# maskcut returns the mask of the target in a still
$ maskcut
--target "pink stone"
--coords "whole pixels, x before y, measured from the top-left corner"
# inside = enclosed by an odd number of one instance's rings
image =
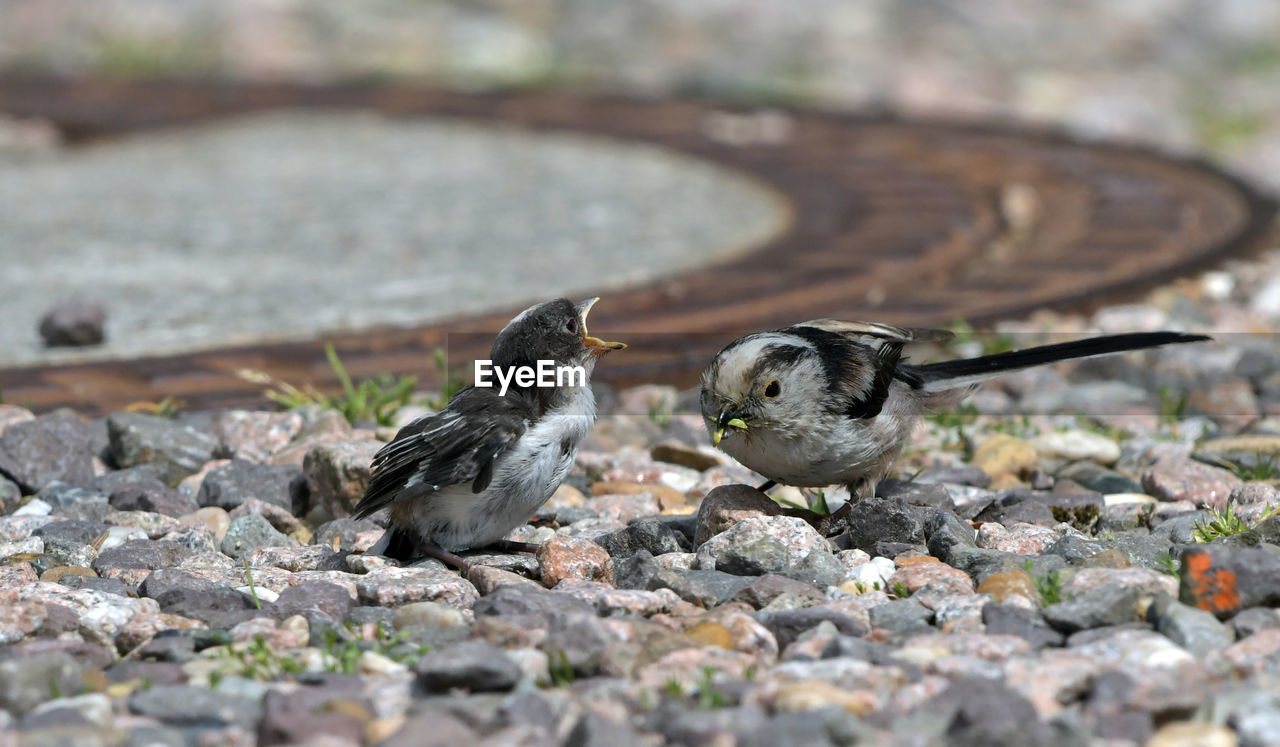
[[[565,579],[573,578],[612,584],[613,562],[607,551],[593,542],[584,539],[557,535],[539,546],[536,556],[541,567],[541,576],[544,586],[553,587]]]

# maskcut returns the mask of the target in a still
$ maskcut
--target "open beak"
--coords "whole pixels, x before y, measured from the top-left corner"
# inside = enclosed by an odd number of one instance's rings
[[[718,446],[721,441],[724,437],[726,429],[729,428],[746,431],[748,426],[741,418],[733,417],[731,412],[727,410],[722,410],[717,419],[715,427],[712,434],[712,439],[713,445]]]
[[[599,356],[613,350],[620,350],[627,347],[625,343],[604,341],[598,338],[589,335],[587,329],[587,317],[590,310],[600,298],[596,297],[583,301],[575,306],[579,316],[584,345],[592,355]]]

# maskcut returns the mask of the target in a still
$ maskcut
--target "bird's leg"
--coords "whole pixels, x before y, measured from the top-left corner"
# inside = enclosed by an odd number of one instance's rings
[[[486,549],[492,549],[501,552],[516,553],[520,552],[527,553],[536,553],[540,545],[525,542],[508,540],[500,540],[487,546]]]
[[[865,479],[848,486],[850,497],[840,508],[826,517],[824,523],[824,534],[828,535],[841,524],[851,511],[853,505],[865,495],[873,495],[875,490],[875,483]]]
[[[776,486],[777,482],[773,480],[768,480],[755,488],[760,492],[764,493]]]
[[[434,544],[424,542],[418,545],[423,554],[436,559],[459,570],[464,577],[468,575],[473,565],[458,555],[448,551]]]

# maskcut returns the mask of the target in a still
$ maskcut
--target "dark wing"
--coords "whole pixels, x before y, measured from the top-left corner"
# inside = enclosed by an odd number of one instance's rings
[[[831,395],[844,399],[846,415],[855,418],[873,418],[881,412],[894,379],[898,377],[914,387],[919,386],[918,377],[898,367],[903,347],[911,342],[942,341],[952,338],[952,333],[942,330],[907,328],[878,323],[819,319],[798,324],[780,331],[798,335],[809,340],[817,347],[829,380],[832,384]]]
[[[362,518],[398,501],[431,494],[450,486],[470,483],[473,493],[482,492],[492,479],[495,461],[525,432],[527,420],[534,415],[530,405],[520,397],[499,395],[492,388],[468,388],[459,393],[444,411],[420,418],[407,425],[375,455],[371,466],[372,474],[366,493],[354,511],[355,518]]]

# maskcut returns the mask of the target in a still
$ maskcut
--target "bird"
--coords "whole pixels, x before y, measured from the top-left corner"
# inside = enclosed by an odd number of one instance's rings
[[[596,421],[596,401],[588,379],[601,355],[627,347],[624,343],[604,341],[588,334],[586,318],[597,297],[575,304],[564,297],[529,307],[514,317],[497,335],[491,347],[489,363],[499,378],[508,375],[507,387],[483,386],[477,364],[477,382],[459,391],[440,412],[420,417],[405,425],[373,456],[368,486],[352,515],[361,519],[388,508],[388,529],[368,553],[407,561],[420,552],[466,571],[469,564],[456,553],[501,543],[513,529],[525,523],[554,492],[574,465],[579,443]],[[582,372],[577,380],[529,382],[515,372],[538,369],[540,363]],[[531,550],[523,543],[510,543],[509,548]]]
[[[982,381],[1025,368],[1167,345],[1208,341],[1209,336],[1162,331],[1102,336],[965,359],[914,365],[902,357],[903,347],[912,342],[947,340],[953,333],[941,330],[915,329],[870,322],[819,319],[737,338],[718,352],[701,376],[700,410],[713,444],[768,480],[760,488],[765,491],[779,483],[799,487],[848,486],[851,498],[830,518],[835,521],[847,513],[857,499],[873,495],[877,483],[888,476],[920,418],[957,402]]]

